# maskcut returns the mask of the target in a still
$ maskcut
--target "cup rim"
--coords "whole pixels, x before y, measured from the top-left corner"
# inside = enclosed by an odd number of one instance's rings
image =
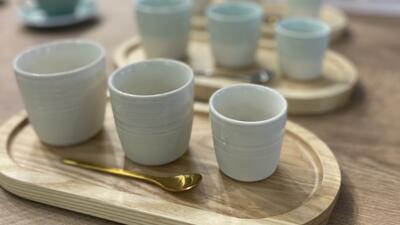
[[[229,123],[235,124],[236,125],[247,126],[262,125],[270,123],[278,120],[285,115],[286,115],[288,106],[286,99],[277,91],[271,88],[269,88],[265,86],[253,84],[237,84],[235,85],[231,85],[227,87],[220,89],[213,94],[210,99],[209,104],[209,111],[218,118]],[[265,90],[277,96],[281,99],[283,103],[283,107],[281,111],[277,114],[270,118],[264,120],[252,121],[243,121],[230,118],[223,115],[219,112],[218,111],[214,106],[215,97],[220,93],[227,90],[239,87],[256,88]]]
[[[292,38],[302,39],[306,39],[325,36],[325,35],[329,35],[331,29],[327,23],[320,20],[306,17],[290,17],[292,18],[285,19],[279,22],[275,29],[276,33],[279,34],[291,37]],[[294,22],[305,22],[310,23],[321,28],[319,30],[311,32],[299,32],[287,29],[288,28],[286,28],[282,26],[288,23],[292,23]]]
[[[209,6],[206,12],[207,17],[221,22],[236,22],[245,21],[251,19],[256,18],[260,16],[261,19],[263,12],[263,11],[260,6],[255,3],[247,2],[223,2],[225,3],[214,4],[216,5]],[[223,8],[227,6],[239,6],[243,7],[252,8],[253,12],[250,13],[242,16],[235,16],[223,15],[213,11],[219,8]]]
[[[29,77],[38,78],[36,79],[55,77],[62,77],[69,76],[72,74],[79,74],[79,72],[86,70],[92,67],[100,62],[104,59],[106,54],[103,46],[96,42],[84,40],[78,40],[66,40],[56,41],[48,43],[38,45],[31,47],[20,53],[14,58],[13,63],[13,67],[16,72],[24,76]],[[35,51],[40,51],[46,48],[52,48],[57,47],[61,45],[72,45],[70,44],[77,45],[86,45],[99,49],[100,53],[96,58],[89,63],[80,67],[70,70],[60,72],[50,73],[36,73],[27,71],[19,67],[19,61],[25,56]]]
[[[141,5],[140,3],[145,1],[147,0],[137,0],[135,5],[137,11],[140,11],[148,13],[157,13],[162,14],[174,12],[182,10],[186,8],[187,7],[191,8],[192,4],[192,1],[190,0],[183,0],[179,3],[177,5],[171,6],[156,7],[145,5]]]
[[[187,65],[185,63],[174,60],[168,59],[159,58],[157,59],[151,59],[138,62],[129,64],[118,69],[113,72],[108,79],[108,86],[110,90],[120,95],[125,97],[138,98],[144,99],[151,98],[160,97],[164,97],[172,95],[184,89],[189,86],[193,82],[194,78],[194,75],[192,69]],[[114,86],[114,81],[115,77],[123,71],[129,69],[138,65],[139,64],[156,63],[159,62],[170,63],[184,67],[189,73],[189,80],[179,87],[173,90],[161,93],[149,95],[141,95],[128,93],[120,90]]]

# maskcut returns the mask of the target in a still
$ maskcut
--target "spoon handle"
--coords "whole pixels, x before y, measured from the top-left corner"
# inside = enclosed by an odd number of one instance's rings
[[[96,165],[79,162],[72,160],[67,159],[63,159],[62,162],[63,163],[67,165],[82,168],[91,170],[104,173],[133,178],[136,179],[142,180],[154,183],[157,183],[152,176],[139,173],[118,168],[112,168],[104,167]]]

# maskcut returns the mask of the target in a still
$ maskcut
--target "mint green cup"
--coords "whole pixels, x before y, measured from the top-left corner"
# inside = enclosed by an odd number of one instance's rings
[[[261,35],[261,29],[263,13],[261,7],[255,3],[245,2],[225,2],[227,3],[217,4],[209,7],[207,11],[208,24],[208,28],[212,50],[216,63],[221,66],[229,68],[241,68],[253,65],[256,61],[256,54],[258,46],[258,42]]]
[[[315,19],[300,17],[296,18],[295,17],[283,20],[277,25],[276,30],[278,53],[279,62],[281,69],[288,78],[299,80],[311,80],[319,78],[321,75],[326,50],[329,44],[330,28],[325,22]]]
[[[38,7],[45,11],[47,15],[52,16],[57,16],[62,15],[69,14],[73,13],[80,0],[36,0]]]
[[[193,0],[137,0],[135,9],[138,27],[145,53],[147,58],[159,58],[180,59],[184,58],[186,54],[191,26],[191,20]]]

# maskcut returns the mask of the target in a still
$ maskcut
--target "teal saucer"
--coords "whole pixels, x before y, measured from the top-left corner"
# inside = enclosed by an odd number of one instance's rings
[[[20,9],[19,16],[24,24],[27,26],[38,28],[52,28],[59,27],[68,26],[76,24],[81,23],[94,18],[98,16],[98,7],[97,0],[81,0],[78,4],[73,14],[54,16],[49,16],[41,9],[37,5],[33,4],[29,4],[29,1],[25,1],[25,4],[22,5]]]

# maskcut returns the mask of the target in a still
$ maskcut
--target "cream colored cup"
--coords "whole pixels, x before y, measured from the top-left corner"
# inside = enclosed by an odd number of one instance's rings
[[[13,65],[17,81],[30,122],[41,140],[45,143],[58,146],[77,144],[90,138],[100,131],[103,125],[106,97],[105,49],[94,42],[75,40],[67,40],[34,47],[22,53],[15,58]]]
[[[215,152],[219,167],[223,173],[232,178],[240,181],[251,182],[261,180],[271,176],[276,169],[279,161],[287,114],[287,105],[286,101],[282,95],[273,89],[258,85],[248,84],[240,84],[224,88],[219,90],[213,94],[210,100],[210,115]]]
[[[179,158],[187,151],[190,139],[193,116],[194,82],[194,78],[192,70],[187,65],[177,61],[162,59],[154,59],[128,65],[114,72],[109,79],[108,84],[111,96],[111,100],[115,122],[121,143],[127,157],[134,162],[145,165],[160,165],[168,163]]]

